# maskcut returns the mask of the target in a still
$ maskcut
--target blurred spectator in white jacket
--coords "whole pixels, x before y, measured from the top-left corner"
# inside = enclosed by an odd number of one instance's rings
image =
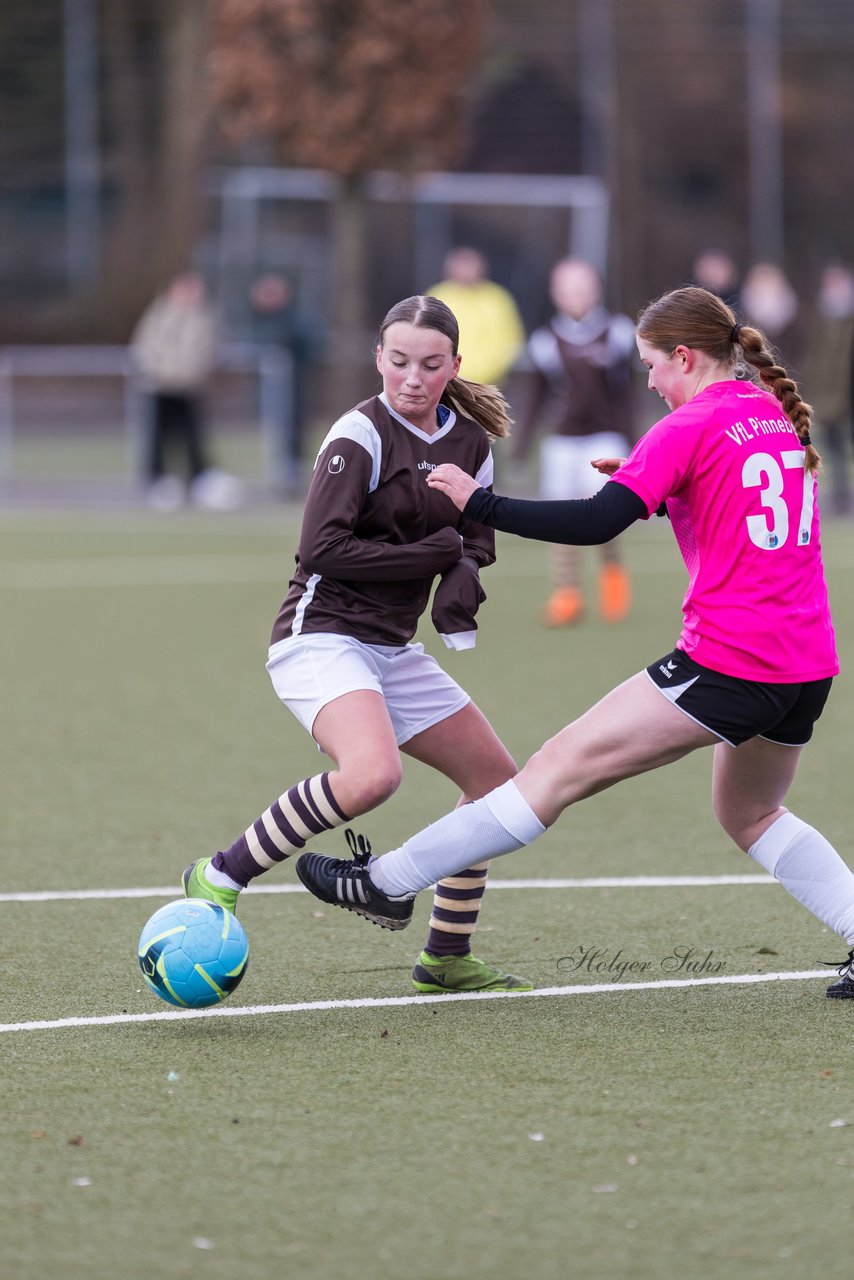
[[[200,506],[226,510],[240,504],[242,487],[237,480],[211,465],[207,435],[205,392],[216,361],[217,321],[201,274],[187,271],[175,277],[144,311],[131,338],[132,354],[149,401],[142,466],[150,503],[157,510],[174,510],[187,499]]]

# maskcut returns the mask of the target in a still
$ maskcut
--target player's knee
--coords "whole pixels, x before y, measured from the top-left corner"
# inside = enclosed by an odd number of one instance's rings
[[[381,805],[395,794],[402,780],[402,769],[399,761],[376,764],[360,773],[359,777],[352,780],[352,785],[354,796],[351,808],[361,812],[367,812]]]
[[[762,812],[747,813],[741,809],[722,802],[714,805],[715,816],[723,830],[736,846],[740,848],[743,852],[747,852],[753,842],[757,824],[762,818]]]
[[[559,734],[544,745],[531,759],[521,773],[528,778],[533,778],[541,799],[547,798],[548,808],[544,812],[553,810],[555,815],[570,805],[608,787],[627,775],[619,755],[607,744],[600,744],[591,740],[579,741],[569,740],[565,734]]]
[[[577,779],[577,771],[568,770],[566,754],[557,737],[542,746],[529,760],[522,771],[524,776],[535,779],[538,786],[548,791],[556,803],[562,808],[575,797],[570,794]]]
[[[463,786],[463,791],[467,796],[482,795],[508,781],[517,775],[519,771],[516,763],[508,752],[495,757],[478,768],[474,778],[478,787],[477,792],[470,786]]]

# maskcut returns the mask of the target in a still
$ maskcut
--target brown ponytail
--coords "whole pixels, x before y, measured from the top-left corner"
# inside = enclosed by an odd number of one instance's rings
[[[509,435],[513,420],[511,416],[508,403],[500,389],[493,384],[483,384],[463,379],[458,376],[447,384],[441,398],[441,402],[479,423],[492,438],[505,438]]]

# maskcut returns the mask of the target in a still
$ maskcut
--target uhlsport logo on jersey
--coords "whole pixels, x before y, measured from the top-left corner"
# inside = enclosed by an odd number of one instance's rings
[[[345,459],[340,455],[335,455],[329,460],[327,468],[329,473],[334,475],[342,472],[345,467]]]

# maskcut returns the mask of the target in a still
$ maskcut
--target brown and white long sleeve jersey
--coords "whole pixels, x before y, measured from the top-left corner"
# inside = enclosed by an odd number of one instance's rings
[[[514,433],[514,457],[525,458],[539,426],[545,425],[548,434],[577,438],[613,431],[631,441],[634,437],[633,410],[632,362],[636,357],[633,324],[627,316],[610,313],[602,306],[597,306],[577,321],[566,315],[555,315],[548,324],[532,332],[527,344],[525,365],[530,375],[528,401],[522,408]]]
[[[448,497],[428,487],[426,477],[439,463],[454,463],[487,488],[492,485],[493,469],[489,438],[482,426],[441,406],[442,426],[429,436],[392,411],[381,394],[348,411],[332,426],[319,450],[306,502],[294,576],[273,627],[272,644],[297,634],[340,633],[370,644],[397,646],[410,642],[428,602],[434,579],[464,558],[473,571],[495,562],[494,531],[464,518]]]

